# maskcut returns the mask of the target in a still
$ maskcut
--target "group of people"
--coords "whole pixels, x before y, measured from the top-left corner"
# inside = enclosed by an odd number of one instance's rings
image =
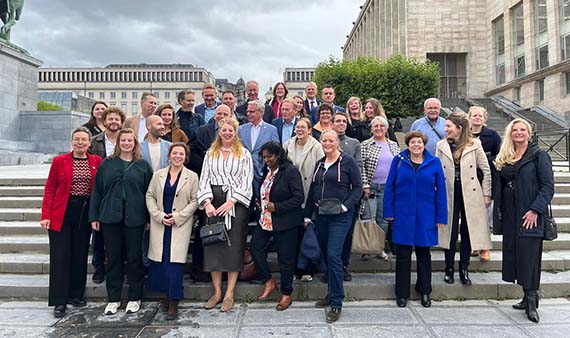
[[[66,314],[67,306],[84,307],[89,241],[93,231],[93,283],[106,282],[108,301],[104,314],[118,313],[125,276],[128,281],[127,314],[140,310],[144,287],[165,295],[160,304],[168,319],[177,319],[179,301],[184,298],[184,269],[192,236],[192,265],[198,272],[208,273],[214,292],[203,307],[227,312],[233,308],[236,283],[243,266],[249,220],[254,217],[256,224],[249,245],[259,280],[264,284],[257,300],[266,300],[279,287],[281,294],[275,310],[284,311],[292,304],[293,280],[311,281],[321,267],[321,281],[328,283],[328,294],[315,305],[329,308],[325,318],[329,324],[341,318],[345,281],[353,280],[349,270],[352,236],[357,219],[365,214],[383,230],[392,233],[390,240],[396,255],[396,305],[405,307],[410,296],[411,254],[415,250],[417,261],[417,289],[423,307],[431,307],[431,246],[445,249],[445,283],[454,283],[455,255],[459,234],[461,239],[458,269],[461,283],[470,286],[469,261],[474,253],[487,261],[491,247],[489,214],[494,199],[493,232],[503,235],[503,280],[520,283],[526,295],[516,308],[525,309],[529,319],[538,323],[537,313],[544,216],[554,192],[550,157],[529,141],[533,130],[525,120],[515,119],[506,127],[503,143],[497,133],[484,125],[488,113],[481,107],[471,107],[468,114],[452,113],[445,119],[439,116],[441,103],[433,97],[424,102],[424,117],[416,120],[405,137],[406,150],[401,151],[396,136],[379,100],[351,97],[344,108],[334,105],[334,88],[325,85],[318,101],[316,83],[308,83],[305,97],[288,98],[285,83],[275,84],[273,99],[265,103],[258,99],[259,88],[255,80],[246,83],[248,102],[236,107],[234,92],[226,90],[219,102],[214,86],[206,85],[202,92],[204,103],[194,107],[194,92],[184,90],[178,95],[179,111],[167,104],[158,106],[153,93],[142,94],[140,114],[127,118],[121,110],[96,101],[88,123],[72,132],[71,152],[54,158],[48,177],[42,207],[41,226],[48,230],[50,242],[50,275],[49,304],[58,318]],[[301,264],[300,245],[312,237],[317,239],[322,264]],[[199,231],[221,223],[224,230],[220,241],[202,243]],[[277,251],[280,275],[279,284],[273,276],[266,257],[269,245]],[[223,273],[228,273],[225,293],[222,288]],[[376,257],[388,260],[386,251]]]

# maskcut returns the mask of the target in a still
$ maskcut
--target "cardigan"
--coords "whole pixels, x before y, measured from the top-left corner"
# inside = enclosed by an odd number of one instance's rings
[[[106,224],[124,222],[126,227],[136,227],[143,226],[150,221],[149,215],[146,206],[146,200],[145,195],[153,173],[152,169],[148,163],[142,159],[134,162],[132,166],[118,182],[113,185],[116,179],[122,175],[126,168],[123,160],[118,157],[107,157],[101,164],[97,173],[90,203],[89,216],[89,222],[99,221]]]
[[[60,231],[65,215],[72,186],[72,178],[73,152],[54,157],[47,180],[44,191],[44,195],[42,205],[41,220],[47,219],[51,221],[49,229],[58,232]],[[91,175],[90,191],[93,189],[97,169],[102,161],[101,157],[87,153]]]

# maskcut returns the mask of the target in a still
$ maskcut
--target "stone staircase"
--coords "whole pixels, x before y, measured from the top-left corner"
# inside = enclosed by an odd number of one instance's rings
[[[17,168],[13,167],[11,174],[7,175],[0,168],[0,298],[47,298],[49,275],[49,247],[47,234],[39,225],[41,203],[45,179],[36,177],[17,178],[21,176],[29,176],[25,166]],[[444,259],[442,250],[432,249],[433,287],[433,299],[486,299],[515,298],[521,295],[520,286],[501,282],[501,236],[493,236],[492,261],[482,262],[473,257],[470,268],[473,285],[467,288],[458,282],[452,285],[443,284]],[[553,211],[559,226],[560,235],[557,240],[544,243],[542,284],[541,291],[544,297],[570,297],[570,173],[555,172],[556,192],[553,202]],[[394,281],[395,258],[385,261],[373,258],[368,261],[361,261],[359,256],[353,255],[349,269],[353,274],[353,281],[345,283],[346,298],[351,299],[394,299]],[[294,297],[299,300],[318,299],[327,293],[327,285],[318,281],[318,275],[312,283],[294,282]],[[193,285],[188,276],[185,282],[185,294],[187,298],[195,300],[206,300],[211,294],[210,284],[197,283]],[[251,300],[261,291],[261,285],[239,282],[235,297],[246,301]],[[104,284],[100,285],[93,284],[89,275],[86,296],[90,298],[105,298],[106,294]],[[270,264],[273,271],[278,271],[277,258],[273,252],[270,256]],[[43,166],[43,176],[47,176],[48,166]],[[157,296],[146,292],[145,297]],[[89,265],[90,274],[93,268]]]

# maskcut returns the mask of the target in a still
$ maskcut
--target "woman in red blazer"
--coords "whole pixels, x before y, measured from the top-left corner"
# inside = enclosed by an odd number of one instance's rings
[[[91,227],[88,221],[89,198],[91,193],[97,168],[102,160],[99,156],[92,155],[87,152],[91,142],[91,135],[88,129],[81,126],[72,133],[72,152],[57,156],[53,160],[45,187],[42,205],[41,226],[48,230],[50,249],[50,277],[48,306],[55,306],[54,317],[59,318],[65,315],[68,304],[78,307],[85,306],[84,291],[86,283],[88,250],[91,231]]]

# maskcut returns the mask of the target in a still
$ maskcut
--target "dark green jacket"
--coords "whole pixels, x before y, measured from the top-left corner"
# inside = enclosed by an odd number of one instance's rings
[[[150,221],[149,213],[146,207],[146,192],[153,174],[152,169],[148,163],[142,159],[134,163],[133,165],[117,183],[113,184],[126,168],[126,163],[118,157],[104,159],[97,171],[90,204],[89,213],[89,222],[98,221],[104,224],[117,223],[124,222],[125,226],[130,227],[137,227],[142,226]],[[123,213],[123,205],[125,209]]]

